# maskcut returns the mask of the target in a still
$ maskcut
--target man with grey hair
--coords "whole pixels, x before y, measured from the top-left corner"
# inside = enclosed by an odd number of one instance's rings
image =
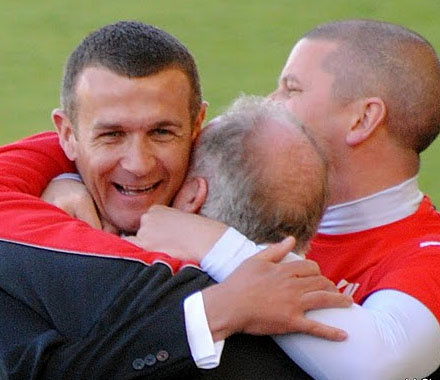
[[[297,253],[305,254],[310,240],[315,233],[325,207],[327,188],[326,162],[318,147],[292,115],[281,104],[264,98],[242,96],[225,113],[203,129],[193,148],[189,172],[173,203],[174,209],[160,206],[152,206],[151,211],[141,218],[141,226],[135,237],[126,237],[129,241],[146,249],[151,245],[160,250],[156,240],[172,240],[174,245],[167,244],[167,253],[179,253],[188,238],[193,235],[198,235],[199,248],[206,235],[192,224],[198,217],[196,213],[213,219],[224,233],[221,246],[216,245],[215,250],[221,252],[222,258],[215,263],[213,268],[204,268],[209,272],[215,274],[218,280],[224,281],[233,271],[227,266],[228,252],[235,251],[227,246],[229,240],[233,241],[242,237],[236,230],[252,238],[257,243],[277,242],[289,235],[295,236],[297,243],[295,249]],[[309,352],[307,338],[303,344],[300,336],[288,335],[278,339],[282,348],[290,353],[293,346],[298,353],[303,349]],[[199,313],[198,321],[203,321],[204,305],[209,304],[209,300],[200,303],[197,308],[199,292],[185,300],[185,307],[192,304],[192,314]],[[179,233],[175,238],[169,235],[169,230],[174,228],[175,215],[179,215],[179,210],[193,214],[191,223],[184,223],[178,225]],[[204,324],[186,320],[188,330],[197,331],[199,338],[211,333],[204,330]],[[318,317],[333,321],[335,310],[320,310]],[[291,254],[287,260],[299,260],[298,256]],[[348,315],[355,315],[356,310],[348,309]],[[261,251],[266,245],[253,246]],[[240,257],[233,257],[231,261],[233,265]],[[243,279],[250,279],[246,273],[242,272]],[[222,223],[236,228],[227,228]],[[217,273],[217,264],[222,272]],[[217,344],[222,343],[213,336]],[[259,311],[254,311],[257,319]],[[232,305],[224,304],[229,309]]]
[[[297,244],[295,248],[296,253],[306,254],[309,242],[317,228],[326,203],[327,186],[326,163],[318,147],[292,115],[281,104],[260,97],[241,97],[225,113],[205,127],[194,146],[188,175],[173,203],[173,209],[155,205],[141,219],[141,226],[136,236],[127,239],[143,248],[154,247],[160,251],[166,246],[167,251],[177,256],[201,258],[201,267],[221,282],[231,275],[238,262],[243,261],[247,253],[261,251],[267,242],[278,241],[288,235],[296,236]],[[329,355],[334,348],[330,343],[326,346],[310,336],[302,334],[274,336],[275,341],[296,361],[314,377],[325,380],[321,362],[329,362],[321,358]],[[354,330],[351,320],[356,321],[360,314],[360,308],[353,306],[345,310],[323,309],[308,313],[308,317],[329,324],[335,323]],[[197,226],[204,226],[204,219],[194,213],[219,222],[223,235],[212,249],[206,237],[212,232]],[[356,343],[359,331],[352,336],[355,340],[346,346],[344,351],[347,355]],[[190,328],[199,331],[200,337],[210,333],[199,325]],[[197,244],[190,247],[186,242],[197,233]],[[338,369],[339,363],[332,367],[329,375],[344,373]],[[291,253],[287,260],[300,260],[297,255]],[[244,235],[252,237],[252,243]],[[207,258],[202,257],[210,249]],[[203,316],[203,304],[199,313]]]

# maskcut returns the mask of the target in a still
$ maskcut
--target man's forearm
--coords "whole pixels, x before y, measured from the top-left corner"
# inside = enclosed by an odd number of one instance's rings
[[[287,354],[314,378],[319,380],[358,379],[387,379],[423,378],[433,372],[440,364],[440,348],[438,344],[440,337],[440,327],[438,322],[430,311],[421,303],[409,295],[394,290],[383,290],[375,293],[361,306],[355,305],[347,309],[331,309],[311,311],[307,314],[309,318],[347,330],[349,337],[346,341],[335,343],[302,334],[273,336],[275,340]]]

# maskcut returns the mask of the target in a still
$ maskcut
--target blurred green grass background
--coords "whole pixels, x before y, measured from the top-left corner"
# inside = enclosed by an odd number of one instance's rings
[[[278,76],[292,46],[301,35],[319,23],[346,18],[370,18],[402,24],[422,34],[440,51],[440,0],[271,0],[159,0],[39,0],[0,0],[0,145],[36,132],[53,129],[50,119],[51,110],[59,105],[59,89],[63,66],[68,55],[85,35],[103,25],[123,19],[134,19],[144,21],[165,29],[180,39],[194,54],[199,65],[205,99],[210,103],[208,117],[212,118],[222,111],[240,92],[265,95],[275,88]],[[431,195],[436,204],[440,206],[440,142],[436,141],[423,155],[420,181],[422,189]]]

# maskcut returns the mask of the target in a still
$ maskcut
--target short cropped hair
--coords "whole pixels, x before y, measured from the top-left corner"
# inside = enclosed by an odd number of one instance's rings
[[[137,78],[152,75],[169,68],[176,68],[182,70],[188,78],[191,88],[191,97],[189,106],[192,123],[194,122],[199,112],[201,105],[201,90],[199,76],[194,58],[185,46],[170,34],[154,26],[135,21],[123,21],[105,26],[89,34],[70,55],[65,68],[61,94],[61,103],[67,115],[75,125],[77,114],[77,106],[75,88],[80,74],[86,67],[104,67],[119,75],[131,78]]]
[[[297,240],[296,248],[303,251],[307,249],[309,241],[316,231],[324,210],[327,194],[327,178],[326,163],[317,147],[290,113],[280,104],[261,97],[242,96],[223,114],[210,125],[204,128],[194,148],[188,178],[198,176],[206,178],[208,185],[208,196],[199,213],[232,226],[256,243],[267,243],[279,241],[288,235],[294,235]],[[274,142],[264,140],[264,129],[273,127],[274,123],[286,125],[295,138],[295,142],[284,152],[280,153],[273,150]],[[281,159],[287,169],[273,170],[274,166],[270,164],[268,156],[272,156],[272,164]]]
[[[345,103],[361,97],[381,97],[387,108],[387,122],[390,134],[403,146],[419,153],[428,147],[440,131],[440,65],[438,57],[432,45],[420,35],[404,27],[384,22],[368,20],[348,20],[332,22],[318,26],[303,36],[303,38],[336,41],[338,48],[324,59],[323,69],[335,76],[333,91],[336,98]]]

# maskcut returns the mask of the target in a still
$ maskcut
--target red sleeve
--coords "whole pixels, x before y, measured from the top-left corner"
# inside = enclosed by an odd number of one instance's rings
[[[0,171],[1,175],[0,182],[1,189],[7,191],[16,191],[39,196],[53,177],[65,172],[77,172],[74,163],[67,158],[59,144],[58,135],[54,132],[44,132],[18,141],[14,143],[0,147]]]
[[[63,211],[43,201],[39,198],[42,192],[53,177],[65,172],[76,172],[74,163],[68,160],[58,142],[58,135],[53,132],[45,132],[2,147],[0,149],[0,239],[72,253],[84,255],[124,258],[150,264],[158,261],[166,263],[175,271],[193,263],[176,260],[165,254],[154,252],[147,252],[116,236],[105,232],[93,229],[87,224],[71,217]]]
[[[440,322],[440,304],[438,296],[440,293],[440,278],[439,274],[440,254],[440,246],[436,244],[424,247],[419,244],[425,241],[429,241],[431,237],[435,243],[440,243],[440,237],[437,233],[436,235],[428,235],[423,238],[412,241],[405,245],[401,245],[376,272],[373,279],[375,286],[370,290],[369,295],[378,290],[387,289],[395,289],[406,293],[422,302],[436,317]]]

